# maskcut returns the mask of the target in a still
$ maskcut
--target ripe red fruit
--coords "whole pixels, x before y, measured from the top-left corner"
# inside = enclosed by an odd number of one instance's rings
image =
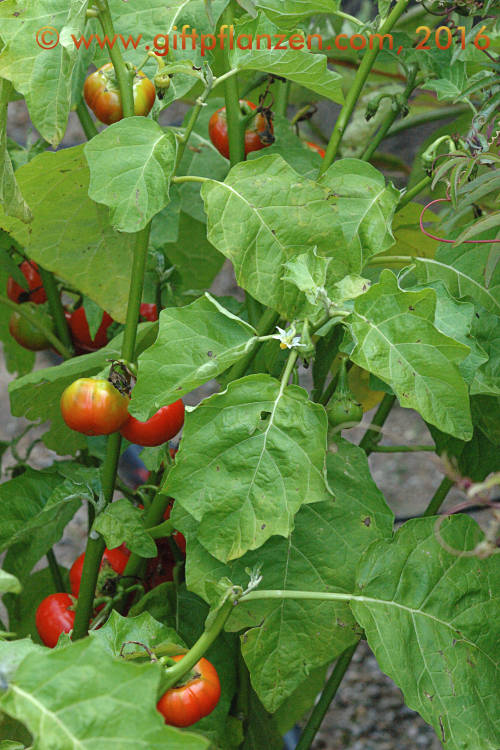
[[[104,312],[101,324],[92,340],[84,306],[78,308],[72,313],[66,313],[66,317],[71,332],[72,338],[76,348],[86,352],[90,352],[95,351],[107,345],[108,341],[108,329],[113,322],[113,320],[108,313]]]
[[[273,126],[262,113],[257,113],[245,132],[245,156],[251,152],[260,150],[272,144],[273,140]],[[229,158],[229,143],[227,119],[225,106],[215,112],[210,119],[209,124],[209,135],[212,143],[224,157]],[[245,100],[240,100],[240,108],[243,115],[249,115],[252,111],[256,110],[256,105],[249,101]]]
[[[80,378],[67,387],[61,396],[61,411],[64,420],[69,428],[87,435],[106,435],[118,431],[128,418],[128,408],[129,398],[118,391],[109,381],[102,379]]]
[[[7,295],[9,299],[17,303],[21,303],[30,301],[36,304],[43,304],[47,299],[46,293],[38,269],[38,265],[33,261],[26,260],[21,263],[20,268],[28,283],[29,291],[20,286],[12,277],[9,277],[7,284]]]
[[[207,659],[203,658],[193,668],[194,677],[178,687],[167,690],[157,703],[157,710],[164,716],[166,724],[179,727],[185,727],[190,726],[209,714],[213,711],[219,700],[221,692],[220,682],[215,668]],[[178,663],[184,655],[178,655],[171,658]]]
[[[120,430],[122,436],[131,442],[138,445],[151,447],[160,445],[166,442],[175,436],[180,430],[184,423],[184,414],[185,410],[182,400],[178,400],[172,404],[163,407],[147,421],[142,422],[131,416]]]
[[[35,621],[37,630],[42,641],[48,647],[53,648],[57,645],[58,639],[62,632],[68,633],[73,629],[75,617],[75,611],[72,609],[73,605],[73,600],[67,593],[56,593],[48,596],[41,602],[37,609]]]
[[[109,574],[109,577],[114,577],[114,574],[122,575],[124,571],[128,561],[130,553],[124,551],[123,547],[119,547],[114,549],[105,549],[99,570]],[[83,552],[74,562],[70,570],[69,575],[72,595],[77,597],[79,593],[85,555]]]

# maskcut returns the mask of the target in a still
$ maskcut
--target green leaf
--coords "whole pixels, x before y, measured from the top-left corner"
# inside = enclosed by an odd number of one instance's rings
[[[472,426],[467,386],[457,366],[469,353],[469,348],[440,332],[435,326],[436,292],[430,289],[419,292],[403,292],[399,286],[396,278],[390,270],[383,270],[379,282],[364,295],[356,299],[354,312],[351,319],[351,329],[357,345],[349,357],[357,364],[375,375],[391,386],[403,407],[417,409],[426,421],[459,438],[469,440],[472,435]]]
[[[500,315],[500,267],[497,268],[490,283],[486,285],[484,281],[483,270],[486,266],[489,253],[488,245],[475,245],[471,247],[466,245],[456,246],[447,245],[438,250],[435,260],[419,258],[415,259],[417,277],[424,282],[439,280],[443,280],[451,294],[457,298],[469,297],[481,305],[490,312]]]
[[[289,261],[284,263],[285,272],[282,279],[295,285],[299,290],[305,294],[308,301],[313,305],[317,302],[320,289],[325,287],[327,275],[327,270],[330,260],[329,258],[323,258],[318,256],[315,248],[307,253],[302,254]]]
[[[488,360],[476,370],[471,387],[471,394],[487,394],[500,396],[500,317],[480,308],[476,313],[473,320],[472,334],[476,337],[478,343],[487,354]]]
[[[4,681],[10,681],[21,663],[30,653],[42,653],[42,648],[34,643],[29,639],[19,639],[8,643],[0,641],[0,673]]]
[[[230,66],[238,71],[249,70],[257,70],[284,77],[332,101],[342,104],[344,100],[341,85],[343,76],[327,68],[327,58],[322,54],[315,54],[307,50],[307,42],[304,38],[304,50],[292,49],[284,42],[282,51],[276,48],[278,28],[261,15],[258,19],[237,23],[234,34],[239,37],[238,44],[229,53]],[[257,35],[268,35],[272,39],[268,50],[265,36],[261,42],[261,49],[258,49]],[[249,49],[241,49],[247,39]]]
[[[113,610],[105,624],[100,628],[90,633],[91,638],[96,639],[104,650],[115,656],[120,656],[122,648],[127,641],[138,641],[151,649],[168,644],[172,645],[171,655],[182,653],[186,646],[172,628],[167,627],[153,618],[147,611],[137,616],[129,616],[125,617]],[[125,647],[124,653],[142,653],[144,660],[148,658],[147,652],[137,644],[130,644]],[[163,648],[162,655],[168,652]]]
[[[223,562],[242,556],[247,550],[259,548],[272,534],[287,537],[292,528],[294,515],[303,503],[315,503],[330,497],[325,483],[326,413],[322,407],[309,401],[306,391],[296,386],[282,387],[279,382],[265,375],[255,375],[233,382],[223,393],[212,396],[187,415],[180,449],[164,489],[199,522],[198,540],[212,555]]]
[[[255,340],[256,333],[252,326],[236,317],[220,304],[209,293],[185,307],[165,309],[161,314],[158,337],[154,345],[145,351],[139,359],[139,375],[133,394],[130,412],[140,419],[147,419],[162,406],[171,403],[224,371],[244,355]]]
[[[350,592],[354,590],[356,568],[362,554],[374,540],[391,537],[393,515],[371,477],[366,456],[363,450],[345,441],[340,441],[337,454],[329,454],[327,461],[328,482],[335,497],[324,502],[303,506],[296,516],[293,532],[285,539],[274,536],[261,547],[228,566],[223,566],[206,552],[199,542],[198,527],[194,519],[181,514],[176,500],[173,513],[176,523],[187,537],[187,585],[203,597],[211,600],[217,581],[226,575],[235,583],[245,587],[248,583],[248,570],[259,566],[263,577],[261,589],[279,589]],[[252,683],[267,710],[274,711],[304,682],[311,670],[329,663],[360,636],[346,602],[270,599],[239,604],[226,625],[234,631],[249,628],[242,636],[242,651],[251,675]]]
[[[93,499],[93,493],[97,487],[98,476],[96,470],[82,466],[62,462],[42,471],[37,471],[28,468],[26,472],[8,482],[0,484],[0,506],[2,513],[2,522],[0,530],[0,549],[13,548],[8,558],[10,565],[8,571],[21,576],[29,573],[37,561],[61,538],[64,529],[84,500]]]
[[[7,81],[0,78],[0,194],[0,202],[3,206],[6,214],[13,216],[24,222],[28,222],[31,218],[31,212],[23,197],[15,177],[11,159],[7,150],[7,135],[6,131],[7,123],[7,114],[8,104],[13,91],[11,84]]]
[[[83,33],[85,27],[87,4],[79,0],[72,0],[68,3],[61,0],[4,0],[0,6],[0,20],[1,36],[5,44],[0,54],[0,77],[11,81],[15,89],[24,96],[33,124],[40,133],[55,148],[64,136],[71,104],[72,76],[78,57],[78,51],[71,37]],[[45,50],[38,42],[37,33],[44,29],[48,35],[47,41],[54,41],[59,33],[59,42],[55,48]]]
[[[423,234],[419,226],[419,221],[423,206],[412,202],[407,205],[396,213],[393,220],[392,229],[396,244],[385,253],[390,256],[393,255],[408,256],[434,259],[436,252],[439,243]],[[438,223],[439,217],[431,211],[427,210],[425,216],[426,222]]]
[[[18,579],[14,576],[4,570],[0,569],[0,595],[11,592],[12,593],[17,594],[21,592],[22,587]]]
[[[126,498],[121,498],[110,504],[96,518],[92,528],[104,537],[108,549],[113,549],[125,543],[128,549],[132,552],[146,558],[154,558],[157,553],[156,545],[144,527],[142,519],[143,514],[141,510],[132,505]]]
[[[394,244],[388,226],[400,194],[393,187],[385,188],[384,179],[376,169],[357,160],[342,160],[334,164],[318,184],[298,175],[280,156],[263,156],[253,161],[240,164],[232,169],[224,183],[211,182],[203,184],[202,193],[208,217],[208,239],[233,263],[238,283],[255,298],[288,318],[311,314],[311,305],[295,285],[283,280],[283,264],[316,247],[318,256],[331,258],[327,275],[327,289],[350,273],[359,274],[368,258]]]
[[[251,686],[249,690],[248,705],[247,730],[245,734],[244,742],[241,746],[241,750],[262,750],[263,747],[267,750],[282,750],[283,746],[283,740],[276,721],[272,715],[265,709],[254,690]]]
[[[134,237],[113,231],[109,224],[108,209],[95,203],[88,197],[89,171],[83,155],[83,145],[55,152],[46,152],[38,156],[16,173],[20,188],[33,213],[33,220],[29,226],[0,212],[0,226],[5,229],[23,246],[30,257],[92,299],[118,322],[125,322],[132,263]]]
[[[469,552],[481,538],[481,531],[475,522],[464,516],[454,516],[443,522],[440,532],[445,544],[457,551],[452,554],[436,537],[436,518],[420,519],[404,524],[392,542],[379,541],[370,547],[361,563],[358,575],[359,599],[354,600],[351,606],[383,671],[390,676],[403,691],[406,704],[433,726],[443,745],[451,750],[465,750],[472,747],[484,750],[497,750],[500,727],[498,708],[500,682],[498,673],[499,605],[500,570],[497,556],[481,559]]]
[[[57,746],[60,750],[72,750],[76,748],[113,746],[123,748],[130,747],[146,750],[201,750],[209,745],[202,737],[164,725],[162,718],[156,709],[156,696],[161,670],[157,664],[137,665],[118,660],[106,653],[94,639],[85,639],[60,649],[30,654],[20,665],[8,690],[0,699],[0,709],[20,720],[30,729],[39,750],[48,750]]]
[[[90,170],[89,196],[97,202],[110,207],[111,224],[115,230],[125,232],[137,232],[144,228],[152,218],[168,204],[170,181],[176,157],[176,140],[172,130],[166,130],[153,120],[142,117],[127,118],[108,127],[86,145],[84,151]]]
[[[25,745],[15,741],[4,740],[0,740],[0,750],[24,750]]]
[[[338,0],[257,0],[256,5],[264,11],[274,23],[281,27],[293,27],[298,23],[309,16],[324,13],[329,14],[338,8]]]
[[[43,435],[43,441],[47,447],[64,455],[73,454],[78,450],[87,447],[87,439],[83,435],[68,428],[62,418],[60,407],[60,399],[65,388],[78,378],[94,376],[110,365],[106,363],[111,359],[119,359],[121,355],[121,344],[124,334],[120,334],[105,347],[97,352],[73,358],[59,365],[40,370],[13,381],[9,385],[11,411],[14,416],[24,416],[31,421],[50,422],[50,429]],[[136,351],[139,353],[153,342],[157,325],[152,323],[139,325],[137,337]]]

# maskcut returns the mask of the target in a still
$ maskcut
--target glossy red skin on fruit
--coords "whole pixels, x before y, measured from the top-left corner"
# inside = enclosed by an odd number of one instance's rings
[[[108,341],[107,330],[113,322],[113,320],[108,313],[104,312],[101,324],[93,340],[91,337],[84,306],[78,308],[72,313],[66,313],[66,317],[69,325],[73,341],[77,347],[86,351],[95,351],[107,345]]]
[[[124,572],[130,553],[125,552],[121,547],[110,550],[105,549],[100,566],[100,571],[108,563],[115,572],[120,575]],[[78,597],[82,575],[85,553],[82,553],[74,562],[70,570],[69,576],[71,588],[71,592],[73,596]]]
[[[321,147],[313,142],[307,141],[306,140],[306,144],[309,149],[316,152],[323,158],[325,157],[325,150]]]
[[[224,157],[229,158],[229,149],[228,128],[226,116],[226,109],[223,107],[215,112],[210,119],[209,124],[209,135],[212,143]],[[259,135],[267,130],[267,122],[265,117],[259,113],[245,132],[245,156],[251,152],[260,150],[270,145],[269,143],[263,143]],[[244,109],[255,110],[257,106],[248,100],[240,100],[240,105]],[[271,123],[271,133],[274,131]]]
[[[33,261],[22,261],[20,268],[28,283],[29,291],[20,286],[12,277],[9,277],[7,284],[7,295],[9,299],[17,303],[29,301],[39,304],[44,303],[47,299],[46,293],[39,273],[37,264]]]
[[[155,322],[158,320],[158,316],[157,305],[153,303],[142,303],[140,306],[140,317],[146,320],[151,322]]]
[[[128,408],[129,398],[120,393],[109,381],[89,378],[82,378],[77,380],[65,389],[61,398],[61,410],[64,421],[72,429],[87,435],[103,435],[110,434],[119,430],[128,418]]]
[[[161,408],[158,412],[145,422],[140,422],[131,415],[120,431],[122,436],[132,443],[143,446],[151,447],[161,445],[175,436],[180,430],[184,423],[184,414],[185,410],[182,400],[178,400],[172,404]]]
[[[114,69],[112,63],[108,63],[87,77],[84,86],[84,97],[87,104],[99,120],[105,124],[110,125],[122,119],[123,115],[120,92],[114,74]],[[152,109],[156,96],[156,90],[154,84],[141,72],[136,72],[133,85],[134,111],[135,116],[147,116]]]
[[[63,632],[68,633],[73,629],[75,616],[75,612],[70,610],[69,607],[73,606],[73,601],[69,595],[65,593],[58,593],[50,595],[43,600],[37,608],[36,617],[36,628],[43,643],[50,648],[54,648],[57,644],[59,636]]]
[[[209,714],[213,711],[219,700],[221,691],[219,678],[213,665],[203,657],[193,668],[200,676],[179,687],[168,690],[160,699],[157,704],[157,709],[164,717],[166,724],[179,727],[185,727],[190,726]],[[175,661],[179,661],[184,657],[181,655],[172,657]]]
[[[11,335],[19,345],[28,350],[33,351],[41,351],[50,348],[51,344],[43,332],[36,328],[25,318],[17,312],[13,312],[9,320],[9,331]]]

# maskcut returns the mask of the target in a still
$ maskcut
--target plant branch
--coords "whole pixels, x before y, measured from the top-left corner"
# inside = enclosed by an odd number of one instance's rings
[[[401,210],[413,200],[417,196],[430,186],[432,182],[432,177],[426,176],[410,189],[407,190],[402,196],[396,208],[396,212]]]
[[[52,548],[46,554],[49,567],[54,584],[56,593],[65,593],[66,589],[56,557],[54,552]]]
[[[82,98],[76,107],[76,113],[78,117],[83,130],[87,140],[90,140],[98,134],[97,128],[89,112],[83,99]]]
[[[58,352],[65,359],[69,359],[72,357],[72,353],[64,345],[55,334],[44,325],[36,315],[26,309],[27,308],[26,304],[18,304],[11,300],[5,296],[0,294],[0,303],[9,307],[27,320],[34,327],[39,331],[43,333],[49,342]]]
[[[320,697],[313,710],[302,732],[299,742],[296,747],[296,750],[310,750],[317,733],[332,702],[336,694],[342,680],[350,664],[357,647],[357,643],[346,650],[338,657],[334,670],[326,682]]]
[[[50,312],[54,321],[57,335],[59,339],[69,352],[73,352],[73,344],[61,301],[61,298],[57,283],[52,273],[39,266],[39,271],[45,291],[47,296]]]
[[[335,126],[322,163],[319,174],[323,174],[333,162],[337,155],[341,141],[362,90],[371,71],[374,62],[380,50],[376,44],[372,49],[366,52],[359,67]],[[405,11],[410,0],[397,0],[396,4],[378,32],[382,35],[387,34]]]
[[[287,80],[284,82],[278,82],[278,88],[276,92],[274,107],[275,112],[283,117],[287,117],[288,105],[289,100],[291,85],[291,81]]]
[[[229,146],[230,160],[231,167],[245,159],[244,136],[244,130],[239,101],[239,97],[238,82],[236,77],[230,76],[224,82],[224,93]],[[234,23],[233,0],[231,0],[223,14],[222,19],[222,24],[229,27]],[[231,65],[228,45],[224,45],[223,57],[224,61],[224,70],[227,72],[231,71]]]
[[[455,117],[470,111],[470,108],[466,105],[454,105],[456,106],[443,107],[420,113],[415,114],[404,119],[397,123],[393,124],[386,137],[391,137],[403,131],[429,123]]]
[[[127,67],[119,45],[116,44],[109,48],[109,53],[115,72],[118,85],[120,91],[123,117],[130,117],[135,115],[134,106],[133,89],[132,85],[133,75]],[[98,16],[104,33],[110,39],[115,39],[115,32],[111,13],[109,9],[108,0],[96,0],[99,11]]]
[[[371,452],[378,453],[399,453],[422,452],[435,452],[435,446],[418,445],[420,446],[374,446],[371,448]]]
[[[423,514],[422,517],[426,517],[436,515],[450,490],[454,485],[453,481],[447,477],[444,477]]]
[[[363,448],[368,457],[382,437],[381,429],[385,423],[396,400],[396,396],[387,394],[386,393],[377,411],[372,420],[371,425],[360,442],[359,447]]]
[[[248,352],[237,362],[236,362],[228,372],[228,379],[231,381],[236,380],[242,377],[255,357],[259,348],[258,343]],[[267,309],[263,314],[256,328],[258,336],[264,336],[270,334],[274,331],[280,315],[273,310]]]

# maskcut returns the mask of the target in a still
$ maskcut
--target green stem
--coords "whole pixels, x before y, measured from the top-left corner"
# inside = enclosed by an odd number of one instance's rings
[[[341,141],[362,90],[369,75],[374,62],[380,50],[378,45],[373,45],[373,49],[366,51],[355,77],[335,126],[322,163],[319,174],[323,174],[333,162],[337,155]],[[379,31],[381,35],[387,34],[405,11],[410,0],[398,0],[392,11],[382,25]]]
[[[228,136],[231,167],[245,159],[244,136],[244,131],[240,107],[239,98],[238,82],[236,76],[231,76],[224,81],[224,91],[226,115],[228,130]],[[223,14],[222,19],[222,25],[226,24],[230,27],[234,23],[233,0],[231,0]],[[225,45],[223,54],[224,64],[224,69],[227,74],[231,69],[231,65],[228,45]]]
[[[228,373],[228,379],[231,381],[236,380],[242,377],[255,357],[260,346],[256,345],[251,350],[232,366]],[[279,314],[268,308],[263,314],[256,329],[258,336],[264,336],[273,332],[279,319]]]
[[[274,85],[280,87],[277,89],[274,104],[274,111],[278,114],[284,117],[287,117],[289,99],[291,86],[291,82],[288,80],[285,82],[277,81]]]
[[[338,10],[331,11],[331,14],[341,18],[347,20],[355,25],[362,27],[365,24],[361,20],[345,12]]]
[[[427,507],[421,517],[425,517],[437,515],[438,512],[447,495],[454,484],[448,477],[444,477]]]
[[[162,687],[165,691],[176,685],[185,675],[189,673],[197,663],[204,655],[223,629],[224,625],[234,608],[234,600],[230,597],[222,606],[210,625],[203,633],[190,650],[183,656],[182,660],[165,670],[162,682]]]
[[[385,423],[396,400],[396,396],[387,394],[386,393],[377,411],[372,420],[371,425],[360,442],[359,447],[363,448],[368,456],[380,440],[382,436],[381,429]]]
[[[169,499],[168,495],[158,491],[155,496],[150,506],[146,511],[144,519],[144,525],[146,529],[152,529],[159,526],[163,520],[163,516],[168,505]],[[134,577],[140,575],[141,571],[145,565],[145,559],[137,554],[133,552],[130,556],[123,575]]]
[[[73,634],[73,640],[81,639],[87,635],[90,619],[92,615],[95,592],[101,562],[105,547],[105,542],[101,536],[91,531],[87,541],[78,600],[75,615]],[[105,508],[112,500],[120,452],[121,436],[119,432],[111,434],[108,438],[106,456],[102,468],[101,477],[103,502]]]
[[[54,552],[52,548],[46,554],[48,563],[54,584],[56,592],[59,593],[65,593],[66,589],[56,557]]]
[[[67,349],[68,351],[73,352],[73,344],[61,301],[61,298],[57,283],[52,273],[39,266],[39,271],[47,297],[50,311],[55,325],[57,335],[59,339]]]
[[[109,48],[109,53],[115,72],[118,85],[120,90],[123,118],[134,116],[134,102],[132,82],[133,77],[127,67],[121,52],[120,46],[116,43],[113,48]],[[108,4],[108,0],[97,0],[97,4],[99,9],[99,17],[104,33],[110,39],[115,38],[115,32],[112,18]]]
[[[146,226],[146,227],[136,234],[136,241],[131,275],[131,279],[125,328],[122,346],[122,358],[127,361],[133,361],[135,358],[135,346],[140,307],[143,293],[144,279],[147,258],[149,239],[151,228],[151,221]]]
[[[383,256],[375,257],[375,256],[370,258],[366,265],[366,266],[379,265],[387,265],[396,263],[407,264],[411,263],[415,259],[410,256]]]
[[[174,176],[171,181],[176,184],[179,184],[193,182],[202,183],[211,182],[210,178],[203,177],[194,175],[183,175],[179,176]]]
[[[383,141],[391,127],[398,117],[403,109],[407,104],[410,97],[414,90],[418,69],[416,66],[412,67],[409,73],[407,82],[404,93],[397,101],[397,106],[394,106],[395,102],[393,98],[393,104],[384,122],[371,140],[368,146],[362,156],[362,160],[369,161],[372,157],[380,144]]]
[[[85,135],[88,141],[90,140],[98,134],[97,128],[94,122],[91,117],[89,112],[83,99],[81,99],[76,108],[76,112]]]
[[[314,708],[302,732],[299,742],[296,747],[296,750],[310,750],[314,741],[315,737],[334,698],[341,682],[350,664],[357,647],[358,643],[356,643],[341,654],[337,660],[334,670],[324,686],[321,696]]]
[[[418,445],[420,446],[375,446],[371,448],[371,452],[380,453],[399,453],[422,452],[435,452],[435,446]]]
[[[411,128],[418,127],[425,124],[455,117],[470,111],[470,108],[466,105],[457,105],[455,106],[443,107],[412,115],[394,124],[388,133],[388,137],[390,137]]]
[[[405,192],[402,196],[397,206],[396,211],[397,212],[401,210],[413,200],[417,196],[432,184],[432,177],[426,176],[410,189]]]
[[[10,308],[26,319],[34,328],[43,333],[49,342],[58,352],[65,359],[69,359],[72,357],[72,353],[64,345],[52,331],[51,331],[41,322],[37,316],[28,311],[25,303],[21,304],[16,303],[4,295],[0,295],[0,303]]]
[[[299,354],[296,349],[291,351],[281,378],[281,388],[282,392],[287,385],[290,377],[297,361]]]
[[[212,89],[213,84],[209,83],[202,95],[196,100],[196,104],[192,111],[187,125],[182,135],[178,141],[178,147],[176,161],[174,171],[174,175],[177,170],[183,157],[186,147],[200,113]]]

